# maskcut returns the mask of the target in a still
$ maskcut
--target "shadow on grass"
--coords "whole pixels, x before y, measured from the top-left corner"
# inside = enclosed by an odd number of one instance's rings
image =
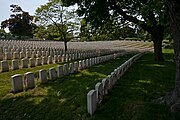
[[[163,96],[174,87],[174,79],[175,75],[174,64],[171,60],[172,55],[169,53],[165,55],[167,61],[160,63],[152,61],[152,53],[146,55],[132,66],[127,72],[117,83],[103,101],[102,106],[101,104],[92,118],[87,114],[86,105],[86,95],[89,90],[94,89],[95,84],[103,79],[122,63],[130,56],[128,56],[98,65],[82,71],[76,74],[74,74],[60,78],[55,81],[51,81],[44,85],[39,85],[34,89],[22,92],[14,95],[12,94],[8,94],[0,100],[0,120],[17,119],[49,119],[74,120],[88,119],[105,120],[131,120],[129,119],[138,120],[180,120],[180,115],[170,112],[168,108],[164,105],[157,104],[152,101],[162,96]]]
[[[90,117],[88,113],[87,115],[86,100],[86,96],[89,91],[89,90],[94,89],[95,83],[99,82],[109,74],[122,63],[126,60],[132,56],[133,55],[130,55],[114,60],[95,66],[92,67],[86,70],[80,71],[79,73],[70,75],[71,76],[66,76],[58,79],[54,81],[50,81],[46,84],[42,85],[38,85],[35,89],[25,91],[21,93],[13,94],[8,94],[2,98],[0,100],[0,120],[15,119],[50,119],[73,120],[71,119],[76,120],[85,119]]]
[[[162,96],[166,95],[167,92],[172,90],[174,88],[175,76],[175,65],[172,61],[173,56],[169,53],[165,54],[166,61],[164,62],[158,63],[160,62],[154,62],[152,59],[152,54],[148,54],[146,55],[132,66],[122,78],[118,80],[117,84],[114,87],[110,92],[108,96],[106,96],[102,104],[91,119],[98,120],[102,119],[105,120],[161,120],[179,120],[180,118],[180,117],[179,113],[172,113],[170,112],[168,107],[162,104],[159,104],[152,102],[156,99]]]

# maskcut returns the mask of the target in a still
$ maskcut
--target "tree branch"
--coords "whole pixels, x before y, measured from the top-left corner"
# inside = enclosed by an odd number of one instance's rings
[[[137,19],[138,18],[129,15],[124,11],[117,5],[116,4],[115,0],[112,0],[112,2],[110,2],[109,6],[110,6],[112,10],[116,11],[119,15],[123,16],[123,18],[130,22],[132,22],[138,25],[145,30],[148,31],[151,29],[149,25],[148,27],[145,22]]]

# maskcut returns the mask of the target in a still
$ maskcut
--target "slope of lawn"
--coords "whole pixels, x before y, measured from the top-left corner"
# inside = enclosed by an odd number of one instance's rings
[[[106,96],[102,104],[98,109],[93,117],[89,119],[96,120],[180,120],[180,113],[172,113],[170,112],[168,107],[163,104],[159,104],[155,102],[154,101],[162,96],[166,95],[168,91],[170,91],[174,88],[175,78],[175,64],[173,61],[173,50],[164,49],[165,62],[157,62],[153,61],[153,54],[151,53],[145,55],[129,69],[125,75],[121,78],[110,92],[108,96]]]
[[[153,59],[153,54],[149,53],[145,55],[132,66],[125,74],[122,78],[118,80],[118,81],[113,88],[98,107],[97,111],[95,113],[91,118],[87,112],[86,99],[86,95],[90,89],[94,89],[95,84],[103,79],[126,60],[133,55],[127,55],[117,59],[109,61],[99,65],[94,66],[90,68],[71,75],[60,78],[55,81],[50,81],[44,85],[37,85],[35,89],[25,91],[21,93],[15,94],[9,93],[4,96],[0,98],[0,120],[22,119],[27,120],[37,119],[50,120],[48,119],[57,120],[124,120],[180,120],[180,113],[174,113],[170,112],[168,107],[162,104],[155,103],[154,100],[162,96],[166,95],[167,92],[172,90],[174,86],[175,78],[175,65],[173,61],[173,51],[169,49],[165,49],[164,52],[165,62],[155,62]]]
[[[100,81],[112,72],[116,68],[128,59],[134,55],[130,54],[121,57],[114,60],[97,65],[85,70],[81,71],[76,74],[74,74],[60,78],[54,81],[50,81],[46,84],[42,85],[38,84],[35,89],[24,91],[20,93],[14,94],[7,92],[11,87],[10,80],[6,82],[8,84],[3,86],[7,89],[0,90],[2,96],[0,98],[0,120],[10,120],[14,119],[33,120],[31,119],[47,120],[51,119],[54,120],[59,119],[63,120],[84,119],[91,118],[87,112],[86,107],[86,96],[89,90],[94,89],[95,84]],[[11,75],[13,73],[1,73],[6,75],[7,78],[7,74]],[[35,72],[38,69],[30,69]],[[6,90],[4,94],[3,90]],[[45,68],[50,66],[46,66]],[[20,73],[22,72],[20,69]]]

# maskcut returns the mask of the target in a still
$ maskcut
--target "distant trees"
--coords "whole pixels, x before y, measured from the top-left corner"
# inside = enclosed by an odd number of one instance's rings
[[[91,25],[84,19],[82,19],[81,22],[80,35],[79,33],[80,39],[81,41],[85,41],[83,40],[89,41],[106,40],[116,40],[130,38],[138,38],[139,36],[137,32],[137,28],[130,27],[130,25],[125,24],[121,24],[121,26],[117,25],[114,20],[105,24],[100,27],[96,28],[97,27],[93,27],[93,25]]]
[[[48,34],[53,36],[59,39],[60,40],[64,41],[65,51],[67,51],[67,42],[74,38],[78,36],[77,34],[79,31],[78,32],[79,26],[79,22],[80,22],[77,15],[73,9],[68,9],[68,7],[64,7],[62,2],[60,1],[54,0],[50,0],[47,4],[43,5],[36,10],[36,15],[35,13],[36,21],[36,22],[40,24],[41,25],[45,26],[46,30],[47,30],[46,33],[49,30]],[[51,32],[54,31],[55,31],[55,33]]]
[[[1,23],[1,27],[2,29],[9,28],[9,32],[10,31],[12,35],[17,36],[21,39],[22,35],[23,36],[33,37],[33,31],[35,27],[36,26],[32,23],[33,19],[33,16],[29,15],[29,13],[24,11],[23,11],[21,7],[17,5],[10,5],[12,13],[10,16],[10,18],[6,20]]]

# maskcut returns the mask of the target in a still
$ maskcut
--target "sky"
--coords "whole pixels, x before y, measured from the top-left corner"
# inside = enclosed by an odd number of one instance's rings
[[[34,15],[36,9],[42,5],[47,3],[49,1],[47,0],[0,0],[0,23],[5,20],[9,18],[10,18],[11,11],[10,10],[10,5],[13,4],[19,5],[22,9],[24,11],[29,12],[30,15]]]

